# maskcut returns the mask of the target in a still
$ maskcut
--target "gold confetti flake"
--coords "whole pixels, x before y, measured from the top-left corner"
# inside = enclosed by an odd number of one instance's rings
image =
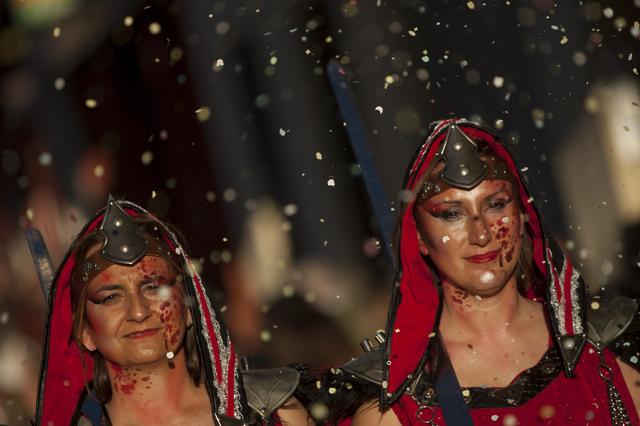
[[[123,20],[123,22],[126,27],[130,27],[133,25],[134,21],[133,17],[131,16],[126,16]]]
[[[321,152],[316,152],[315,154],[315,158],[318,160],[322,160],[323,158],[323,156]]]
[[[89,98],[85,100],[85,106],[90,109],[93,109],[97,107],[97,105],[98,105],[96,100],[92,98]]]
[[[61,28],[59,27],[55,27],[52,32],[52,34],[54,38],[58,38],[61,34]]]
[[[160,24],[157,22],[153,22],[149,24],[148,29],[150,34],[155,35],[159,34],[160,33],[162,29]]]
[[[153,153],[150,151],[145,151],[141,156],[141,161],[143,165],[150,165],[153,160]]]
[[[196,117],[199,122],[205,122],[210,119],[211,113],[210,108],[206,106],[203,106],[195,110]]]
[[[560,44],[563,45],[567,43],[568,41],[568,37],[565,35],[563,35],[560,41]]]
[[[99,164],[95,166],[93,171],[95,176],[99,178],[101,178],[104,174],[105,170],[103,165]]]
[[[468,9],[473,10],[475,9],[475,3],[472,1],[467,1],[466,6],[467,4]]]

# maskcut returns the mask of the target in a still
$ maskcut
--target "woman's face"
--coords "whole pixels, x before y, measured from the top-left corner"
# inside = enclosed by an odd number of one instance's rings
[[[430,257],[444,279],[450,283],[478,296],[487,297],[497,294],[514,275],[521,249],[521,236],[524,231],[524,223],[512,183],[498,180],[485,180],[470,191],[452,188],[432,197],[422,204],[415,207],[414,214],[417,223],[419,246],[421,253]]]
[[[119,365],[132,366],[146,365],[165,360],[168,351],[177,353],[182,344],[190,314],[183,302],[183,287],[175,267],[165,259],[152,256],[146,256],[133,266],[113,265],[92,279],[88,285],[85,314],[85,325],[82,336],[85,347],[91,351],[98,350],[105,359]]]

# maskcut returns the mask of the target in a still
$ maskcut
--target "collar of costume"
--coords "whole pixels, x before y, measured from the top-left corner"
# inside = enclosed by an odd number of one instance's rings
[[[227,330],[218,311],[214,308],[206,288],[194,266],[184,251],[177,237],[148,211],[133,203],[126,201],[116,201],[110,198],[107,208],[101,210],[88,222],[72,243],[55,275],[49,298],[36,410],[36,424],[66,425],[70,423],[86,383],[92,379],[93,363],[91,356],[82,353],[73,339],[71,292],[72,273],[75,267],[75,251],[79,242],[92,232],[107,233],[108,241],[99,253],[113,263],[132,264],[154,249],[145,238],[137,234],[136,221],[141,220],[156,222],[160,230],[160,247],[168,248],[172,253],[169,260],[177,262],[183,272],[185,289],[188,299],[195,301],[189,308],[193,317],[198,350],[205,372],[204,379],[210,396],[212,413],[239,419],[246,418],[247,408],[241,388],[237,358]],[[110,232],[125,229],[125,237]],[[122,250],[124,244],[128,245],[127,250]]]
[[[475,123],[462,119],[450,119],[432,123],[428,137],[418,150],[408,170],[405,182],[405,189],[419,195],[426,176],[443,154],[448,155],[448,148],[443,144],[453,132],[460,132],[451,141],[468,144],[463,165],[469,170],[463,174],[456,153],[466,149],[456,150],[453,143],[449,148],[453,152],[442,176],[450,186],[476,185],[489,173],[477,156],[471,142],[480,140],[488,144],[500,162],[504,162],[516,184],[521,203],[528,218],[525,229],[533,243],[533,265],[545,279],[543,284],[529,288],[526,297],[545,303],[551,324],[551,331],[561,356],[566,374],[572,376],[586,339],[586,287],[581,276],[561,250],[555,240],[545,231],[533,197],[511,154],[497,136]],[[437,331],[437,318],[441,302],[434,276],[419,252],[415,220],[412,212],[416,199],[405,204],[401,217],[398,250],[400,269],[392,293],[386,329],[385,356],[381,404],[383,408],[389,407],[403,392],[425,363],[428,343]]]

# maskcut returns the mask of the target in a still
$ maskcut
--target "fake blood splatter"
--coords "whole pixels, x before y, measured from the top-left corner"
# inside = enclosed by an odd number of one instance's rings
[[[137,373],[129,367],[123,367],[117,364],[113,363],[109,363],[114,374],[113,377],[113,386],[116,392],[121,392],[127,395],[132,394],[135,389],[137,381],[136,377]]]

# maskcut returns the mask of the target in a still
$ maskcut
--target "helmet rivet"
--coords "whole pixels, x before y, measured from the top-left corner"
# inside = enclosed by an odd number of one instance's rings
[[[123,223],[121,219],[116,219],[114,220],[114,224],[117,228],[118,227],[122,226]]]
[[[459,171],[460,175],[465,176],[467,176],[469,173],[469,169],[465,167],[461,167]]]
[[[456,143],[454,143],[453,148],[456,151],[460,151],[462,148],[462,144],[458,142]]]
[[[120,248],[120,250],[124,253],[128,253],[129,251],[129,246],[125,244],[123,244]]]

